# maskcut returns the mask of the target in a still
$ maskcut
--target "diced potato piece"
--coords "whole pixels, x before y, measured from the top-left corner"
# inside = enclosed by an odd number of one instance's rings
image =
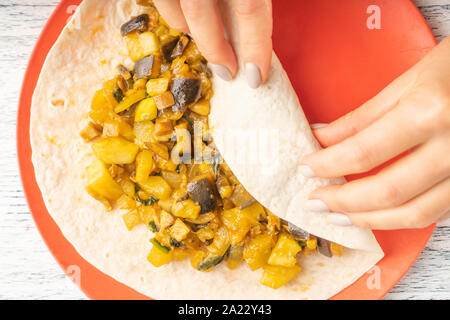
[[[155,101],[151,98],[147,98],[147,99],[142,100],[136,108],[135,121],[140,122],[140,121],[151,120],[155,119],[157,116],[157,110]]]
[[[214,231],[207,227],[203,227],[205,228],[200,228],[196,233],[197,237],[201,240],[199,241],[205,242],[208,240],[213,239],[215,234],[214,235]]]
[[[169,213],[163,210],[162,209],[160,216],[160,227],[162,230],[168,228],[174,224],[175,222],[175,218]]]
[[[152,206],[139,206],[138,208],[138,212],[140,216],[142,222],[147,226],[149,226],[149,223],[153,221],[154,223],[155,221],[157,216],[156,209]]]
[[[167,160],[169,160],[169,153],[168,148],[166,145],[159,143],[150,143],[146,145],[149,147],[150,151],[151,150],[157,155]]]
[[[230,236],[231,244],[235,245],[239,243],[244,239],[251,227],[251,223],[249,219],[245,216],[239,208],[233,208],[233,209],[222,211],[222,222],[227,228]]]
[[[163,200],[160,199],[158,202],[159,207],[160,207],[164,210],[170,213],[171,213],[172,207],[172,200],[169,199]]]
[[[160,267],[171,262],[172,260],[172,250],[168,252],[164,252],[156,247],[154,245],[147,257],[148,261],[154,266],[156,267]]]
[[[161,175],[169,184],[173,189],[177,189],[181,186],[182,180],[180,174],[178,174],[175,172],[165,171],[161,171]]]
[[[142,33],[131,33],[126,36],[127,42],[127,46],[129,55],[133,61],[137,61],[149,55],[159,52],[159,42],[155,34],[151,32],[146,32]]]
[[[90,118],[98,125],[103,125],[104,122],[110,115],[114,106],[110,104],[110,100],[106,98],[106,94],[104,90],[100,89],[100,90],[96,91],[93,98],[91,105],[91,110],[89,114]]]
[[[178,219],[177,219],[174,224],[170,227],[169,232],[170,236],[172,236],[176,241],[180,242],[184,240],[187,236],[191,230],[190,229],[182,220]]]
[[[293,267],[295,266],[297,262],[296,257],[297,253],[301,251],[301,247],[289,234],[284,233],[280,235],[278,240],[268,260],[268,264],[276,266]]]
[[[101,196],[109,200],[115,200],[119,198],[123,193],[121,186],[112,178],[108,170],[103,162],[99,160],[95,160],[91,165],[87,167],[88,188],[92,190]]]
[[[146,192],[156,197],[156,198],[164,200],[169,198],[171,194],[172,190],[170,186],[162,177],[158,176],[149,176],[144,182],[140,182],[138,183],[141,188]]]
[[[151,151],[147,150],[143,150],[137,155],[136,160],[136,182],[144,182],[146,181],[153,170],[154,166],[153,158],[153,154]]]
[[[199,215],[201,210],[201,207],[193,202],[190,198],[188,200],[177,202],[176,200],[172,206],[172,213],[176,216],[182,218],[196,219]]]
[[[134,125],[134,133],[136,137],[134,142],[142,148],[145,148],[145,144],[151,142],[153,138],[153,134],[155,127],[154,123],[151,121],[143,121],[141,122],[136,122]]]
[[[177,166],[174,162],[170,160],[166,160],[158,156],[156,158],[156,164],[159,169],[166,171],[176,171]]]
[[[133,163],[140,148],[135,144],[128,141],[120,137],[110,137],[108,138],[103,138],[96,142],[92,146],[94,153],[99,159],[108,164],[128,164]]]
[[[268,265],[264,267],[264,271],[259,283],[274,289],[278,289],[292,279],[301,271],[301,267],[297,266],[289,267],[274,266]]]
[[[136,206],[136,201],[128,196],[124,194],[121,195],[123,196],[121,196],[117,199],[116,204],[120,209],[129,210],[131,210],[135,208]]]
[[[85,142],[89,142],[93,140],[101,135],[101,126],[99,129],[94,123],[90,122],[89,122],[87,126],[81,131],[80,135],[84,140]]]
[[[199,250],[197,250],[193,252],[193,253],[190,260],[191,266],[195,269],[197,269],[198,265],[206,258],[207,254],[206,252]]]
[[[261,218],[265,218],[266,214],[264,208],[260,203],[257,202],[242,210],[242,213],[253,223],[258,223],[260,219]]]
[[[170,140],[173,134],[173,124],[171,120],[159,119],[157,119],[155,125],[154,135],[158,141],[162,142],[166,142]]]
[[[155,101],[158,110],[163,110],[169,107],[172,107],[175,103],[175,101],[173,95],[170,91],[167,91],[159,95],[154,96],[153,98]]]
[[[256,270],[266,265],[271,253],[272,249],[272,237],[268,234],[261,234],[251,239],[246,245],[244,251],[244,259],[249,266],[252,271]]]
[[[174,252],[173,253],[172,258],[173,261],[182,261],[186,259],[190,256],[190,252],[188,249],[182,248],[176,248],[170,251]]]
[[[151,96],[155,96],[160,95],[167,91],[169,86],[170,79],[168,78],[159,78],[157,79],[151,79],[146,83],[147,93]]]
[[[146,90],[144,89],[133,89],[127,92],[127,96],[115,107],[114,112],[118,113],[122,112],[128,109],[134,104],[146,98]]]
[[[200,100],[200,101],[196,103],[189,107],[192,111],[196,113],[204,116],[208,116],[210,113],[210,102],[207,100]]]
[[[307,248],[312,249],[316,249],[317,247],[317,239],[310,239],[306,241],[306,244]]]
[[[117,116],[116,115],[115,119],[109,119],[105,120],[103,127],[103,137],[113,137],[122,136],[128,140],[133,141],[135,137],[133,130],[133,128],[123,119]]]
[[[333,256],[342,256],[342,255],[344,248],[343,246],[333,242],[330,242],[330,250]]]
[[[135,210],[133,210],[123,215],[122,217],[127,228],[130,232],[137,224],[141,223],[141,219],[139,213]]]

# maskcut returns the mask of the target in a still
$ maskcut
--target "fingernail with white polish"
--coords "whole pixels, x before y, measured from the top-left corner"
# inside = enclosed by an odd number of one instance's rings
[[[308,178],[312,178],[316,176],[315,175],[311,168],[307,166],[303,165],[302,164],[299,168],[299,172],[304,176]]]
[[[330,211],[327,205],[322,201],[317,199],[312,199],[314,200],[309,200],[306,202],[306,206],[307,210],[314,212],[319,212],[326,213]]]
[[[209,63],[209,66],[215,74],[221,78],[226,81],[228,81],[232,80],[232,76],[231,73],[228,68],[223,65]]]
[[[343,214],[333,213],[334,214],[329,214],[327,217],[328,222],[334,225],[339,226],[351,226],[352,224],[351,220],[347,216]]]
[[[246,75],[248,83],[249,86],[254,89],[258,88],[261,84],[261,74],[259,69],[257,65],[253,63],[246,63],[245,68]]]
[[[318,129],[328,126],[328,124],[324,123],[314,123],[316,124],[311,124],[311,128],[314,129]]]

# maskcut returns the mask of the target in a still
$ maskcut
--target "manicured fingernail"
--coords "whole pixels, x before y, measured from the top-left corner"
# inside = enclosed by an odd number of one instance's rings
[[[328,126],[328,124],[324,123],[314,123],[316,124],[311,124],[311,128],[314,129],[318,129]]]
[[[351,226],[352,224],[351,220],[346,215],[337,213],[332,213],[334,214],[329,214],[327,217],[328,222],[334,225],[339,226]]]
[[[213,72],[218,76],[223,79],[223,80],[228,81],[232,80],[232,76],[231,73],[228,68],[223,65],[209,63],[209,65]]]
[[[326,213],[330,211],[327,205],[322,201],[317,199],[312,199],[314,200],[308,200],[306,203],[306,207],[309,211],[316,212],[321,212]]]
[[[248,83],[249,86],[254,89],[258,88],[261,84],[261,74],[259,69],[257,65],[253,63],[246,63],[245,68],[246,75]]]
[[[316,176],[315,175],[311,168],[307,166],[303,165],[302,164],[299,168],[300,173],[304,176],[308,178],[312,178]]]

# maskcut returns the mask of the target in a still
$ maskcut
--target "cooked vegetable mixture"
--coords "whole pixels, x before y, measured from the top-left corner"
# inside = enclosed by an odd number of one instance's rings
[[[135,63],[132,71],[120,64],[115,78],[105,82],[102,89],[95,92],[89,116],[90,122],[81,134],[85,141],[92,143],[92,149],[97,159],[87,169],[87,190],[91,196],[103,203],[108,211],[115,207],[128,211],[123,216],[124,225],[130,230],[142,223],[155,234],[151,241],[153,245],[147,260],[156,267],[189,258],[192,267],[200,271],[208,271],[222,263],[232,270],[244,261],[252,271],[263,268],[261,284],[277,289],[295,277],[301,270],[299,263],[307,255],[319,252],[329,257],[342,254],[343,247],[312,235],[277,217],[256,201],[239,182],[222,159],[209,134],[208,118],[213,90],[207,63],[190,37],[170,28],[149,1],[144,1],[148,7],[146,13],[133,18],[122,26],[120,32],[126,41],[130,57]]]

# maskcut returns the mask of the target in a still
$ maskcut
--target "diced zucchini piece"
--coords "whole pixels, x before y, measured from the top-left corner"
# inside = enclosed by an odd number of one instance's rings
[[[107,138],[103,138],[96,142],[92,146],[94,153],[99,159],[108,164],[129,164],[134,162],[136,158],[139,148],[136,144],[130,142],[120,137],[111,137]]]
[[[157,116],[157,109],[155,101],[151,98],[148,98],[141,101],[136,108],[135,121],[139,122],[141,121],[152,120],[156,118]]]
[[[294,267],[297,262],[296,257],[297,253],[301,251],[301,246],[289,235],[283,232],[279,237],[279,238],[268,260],[268,264],[275,266]]]
[[[147,93],[151,96],[155,96],[160,95],[168,90],[170,79],[168,78],[160,78],[156,79],[151,79],[146,83]]]
[[[253,238],[245,245],[244,254],[244,259],[247,263],[252,271],[256,270],[266,265],[271,253],[272,249],[272,237],[268,234],[262,234]]]
[[[201,261],[200,262],[197,266],[197,270],[202,271],[207,271],[215,266],[219,264],[224,260],[225,256],[209,255],[203,260]]]
[[[171,262],[172,260],[172,251],[165,252],[154,245],[149,254],[147,257],[148,261],[154,266],[156,267],[160,267]]]
[[[232,270],[238,267],[241,262],[242,262],[243,258],[244,247],[242,246],[231,246],[229,250],[227,262],[227,267]]]
[[[139,186],[146,192],[158,198],[158,199],[162,199],[164,200],[169,198],[171,194],[172,190],[170,186],[162,177],[158,176],[150,176],[143,182],[138,182]]]
[[[222,211],[222,220],[223,224],[227,227],[230,237],[231,244],[234,245],[239,244],[245,237],[249,231],[251,227],[251,223],[249,219],[245,216],[239,208],[233,208],[233,209]]]
[[[259,283],[274,289],[278,289],[292,279],[301,271],[301,267],[296,265],[292,267],[288,267],[274,266],[268,265],[264,267],[264,271]]]
[[[175,201],[173,205],[172,206],[172,213],[176,216],[182,218],[195,219],[199,216],[201,209],[201,207],[193,202],[190,198],[188,200],[177,202]]]
[[[191,230],[190,229],[182,220],[179,219],[178,218],[169,230],[169,234],[177,241],[180,242],[184,240],[187,236]]]
[[[145,182],[148,178],[152,171],[154,167],[153,158],[153,154],[151,151],[147,150],[143,150],[137,155],[136,160],[136,182]]]
[[[141,219],[139,213],[135,210],[133,210],[123,215],[122,217],[127,228],[130,232],[137,224],[141,223]]]
[[[140,89],[134,90],[134,89],[127,92],[127,96],[115,107],[114,112],[118,113],[122,112],[128,109],[134,104],[146,98],[146,90],[144,89]]]
[[[95,160],[91,165],[87,167],[88,188],[92,190],[101,196],[109,200],[115,200],[119,198],[123,193],[121,186],[112,178],[108,170],[103,162],[99,160]]]

